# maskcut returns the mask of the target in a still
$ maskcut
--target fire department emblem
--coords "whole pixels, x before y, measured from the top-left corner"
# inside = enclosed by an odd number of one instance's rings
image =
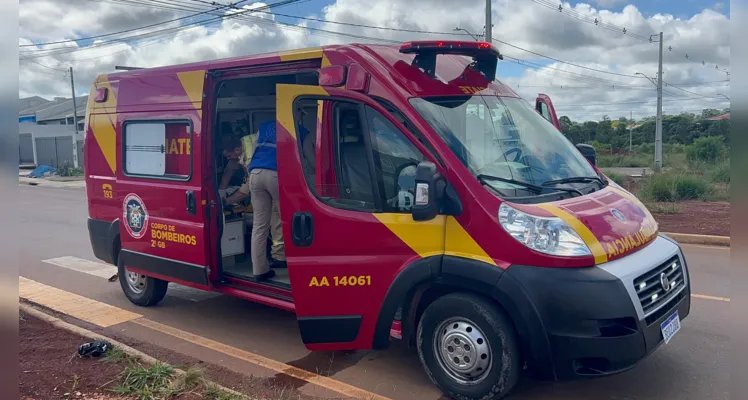
[[[610,211],[613,216],[618,220],[621,222],[625,222],[626,220],[625,216],[623,213],[616,209],[611,209]]]
[[[126,222],[125,226],[128,232],[133,238],[138,239],[142,238],[145,234],[147,230],[149,216],[141,198],[135,194],[130,194],[125,197],[123,204],[123,218]]]

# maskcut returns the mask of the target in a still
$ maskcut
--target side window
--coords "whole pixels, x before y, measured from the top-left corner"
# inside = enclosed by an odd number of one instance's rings
[[[539,110],[544,118],[549,121],[553,121],[552,120],[548,107],[544,102],[540,102],[539,105]]]
[[[318,119],[324,106],[324,102],[316,100],[308,100],[304,99],[297,103],[294,116],[295,116],[298,143],[302,168],[307,183],[314,194],[318,196],[324,195],[317,189],[317,163],[316,156],[320,125],[320,120]]]
[[[123,129],[123,170],[126,175],[171,179],[185,180],[190,177],[192,170],[192,129],[190,124],[186,122],[152,122],[138,121],[136,122],[125,122]]]
[[[304,177],[311,191],[316,197],[330,206],[349,210],[373,212],[377,209],[374,192],[374,181],[371,176],[369,136],[364,134],[364,118],[360,115],[361,109],[359,105],[351,102],[308,99],[301,99],[294,104],[294,117],[296,124],[298,146]]]
[[[360,106],[356,104],[343,102],[333,105],[333,122],[336,158],[335,162],[339,196],[340,200],[349,202],[362,210],[371,211],[376,211],[375,188],[371,172],[371,150],[369,142],[369,137],[366,132]]]
[[[375,173],[380,189],[382,207],[384,212],[398,212],[409,213],[413,205],[415,192],[415,174],[418,163],[424,160],[423,154],[405,137],[401,131],[381,114],[370,107],[366,106],[367,125],[371,140]]]
[[[357,103],[342,101],[302,99],[296,103],[294,115],[297,123],[297,139],[304,175],[312,193],[329,206],[355,211],[374,212],[396,212],[409,213],[413,205],[415,190],[415,174],[417,165],[425,157],[402,132],[383,115],[372,108]]]

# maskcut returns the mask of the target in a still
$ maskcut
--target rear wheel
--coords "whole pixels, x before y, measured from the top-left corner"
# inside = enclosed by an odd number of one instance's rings
[[[501,399],[515,386],[519,378],[521,366],[518,342],[514,328],[510,320],[498,306],[481,297],[465,293],[456,293],[447,295],[436,300],[426,308],[418,326],[417,337],[417,345],[420,358],[426,372],[433,382],[448,396],[454,399]]]
[[[127,298],[133,303],[140,306],[152,306],[157,304],[165,297],[168,286],[168,282],[133,272],[127,270],[121,257],[118,259],[118,274],[121,287]]]

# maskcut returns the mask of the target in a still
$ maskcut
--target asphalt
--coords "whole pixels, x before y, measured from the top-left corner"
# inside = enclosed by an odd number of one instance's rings
[[[149,319],[242,350],[313,372],[328,375],[337,380],[392,399],[439,400],[442,396],[425,375],[414,351],[397,344],[388,350],[346,353],[311,353],[303,347],[293,314],[225,296],[207,297],[195,302],[170,295],[156,308],[137,308],[126,300],[117,283],[110,283],[100,277],[62,267],[43,261],[63,257],[95,261],[89,242],[86,225],[87,209],[84,190],[77,188],[58,188],[19,186],[21,223],[16,229],[22,244],[19,271],[20,276],[143,315]],[[729,384],[732,368],[727,359],[730,352],[728,314],[730,307],[739,307],[729,301],[729,248],[683,245],[691,273],[693,292],[691,315],[683,321],[682,328],[669,344],[664,346],[632,370],[611,377],[580,381],[547,383],[523,380],[509,399],[585,399],[604,400],[677,398],[690,400],[729,399]],[[211,352],[131,323],[116,327],[119,333],[166,347],[212,362],[222,363],[245,373],[260,373],[246,368],[235,360]]]

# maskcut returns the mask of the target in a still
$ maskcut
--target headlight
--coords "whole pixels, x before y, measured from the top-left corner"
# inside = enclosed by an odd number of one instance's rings
[[[555,217],[549,218],[530,215],[514,208],[503,202],[499,209],[499,221],[504,230],[517,240],[531,249],[544,253],[559,256],[586,256],[591,255],[590,250],[577,233],[564,221]]]

